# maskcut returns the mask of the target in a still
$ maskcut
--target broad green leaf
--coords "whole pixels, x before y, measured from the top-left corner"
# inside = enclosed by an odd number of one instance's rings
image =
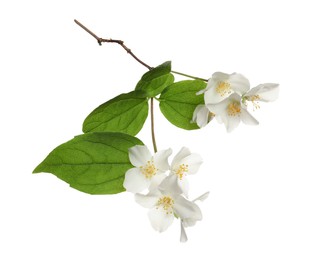
[[[83,132],[120,132],[129,134],[134,136],[141,130],[148,115],[148,101],[146,97],[141,97],[140,93],[134,91],[129,93],[120,95],[99,106],[92,112],[88,115],[83,124]]]
[[[152,69],[143,75],[141,79],[137,84],[135,89],[144,92],[147,97],[154,97],[161,93],[165,88],[174,82],[174,76],[170,73],[171,71],[171,63],[172,62],[168,61]]]
[[[167,87],[162,93],[160,97],[160,109],[164,116],[173,124],[178,127],[188,130],[198,129],[199,128],[196,123],[192,123],[193,112],[198,105],[204,103],[203,95],[196,95],[197,92],[201,90],[206,88],[206,82],[199,80],[186,80],[177,82]]]
[[[62,180],[68,183],[72,187],[83,192],[91,194],[113,194],[121,192],[125,190],[123,187],[124,176],[127,170],[133,167],[129,160],[128,153],[128,149],[135,145],[142,145],[143,143],[138,139],[129,135],[121,133],[102,132],[100,133],[89,133],[77,136],[71,140],[57,147],[47,156],[43,162],[36,167],[33,173],[47,172],[53,174]]]

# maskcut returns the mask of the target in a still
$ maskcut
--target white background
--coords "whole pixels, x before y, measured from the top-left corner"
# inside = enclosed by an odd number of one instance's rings
[[[309,259],[309,236],[308,103],[309,86],[308,77],[309,44],[308,33],[309,16],[306,1],[294,0],[225,1],[221,0],[201,1],[140,1],[136,0],[94,1],[57,1],[13,0],[0,3],[0,106],[1,124],[0,147],[1,151],[0,186],[0,259],[6,259],[183,259]],[[171,147],[175,153],[184,145],[203,156],[204,163],[198,174],[191,178],[191,198],[210,190],[210,197],[200,205],[204,214],[204,220],[188,230],[189,241],[185,244],[179,243],[179,223],[175,223],[167,232],[160,234],[152,230],[146,215],[147,210],[136,204],[130,193],[108,196],[91,196],[72,189],[65,183],[50,174],[30,174],[35,167],[55,147],[80,133],[83,120],[94,108],[118,94],[131,91],[146,69],[131,58],[119,45],[107,44],[99,47],[95,40],[77,26],[72,19],[78,19],[102,37],[121,39],[145,62],[154,66],[171,59],[175,70],[207,78],[215,71],[238,72],[248,77],[252,85],[268,82],[281,83],[280,100],[262,106],[254,115],[261,123],[256,127],[242,125],[231,134],[227,134],[223,126],[214,122],[202,130],[190,132],[179,129],[168,123],[156,106],[156,129],[159,149]],[[149,119],[138,137],[151,147]]]

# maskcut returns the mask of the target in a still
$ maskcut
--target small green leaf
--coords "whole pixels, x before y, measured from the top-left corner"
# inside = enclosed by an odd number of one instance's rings
[[[160,97],[160,109],[164,116],[173,124],[178,127],[188,130],[198,129],[199,128],[196,123],[192,123],[193,112],[198,105],[204,103],[203,95],[196,95],[197,92],[201,90],[206,88],[206,82],[199,80],[186,80],[177,82],[167,87],[162,93]]]
[[[170,73],[171,71],[171,63],[172,62],[168,61],[152,69],[143,75],[141,79],[137,84],[135,90],[139,90],[145,93],[147,97],[154,97],[161,93],[165,88],[174,82],[174,76]]]
[[[142,97],[140,93],[135,91],[129,93],[120,95],[114,98],[103,104],[98,107],[88,115],[83,124],[83,132],[120,132],[129,134],[134,136],[141,130],[148,115],[148,101],[146,97]]]
[[[70,184],[70,186],[85,193],[94,194],[113,194],[121,192],[125,190],[123,187],[124,176],[127,170],[133,167],[129,161],[128,150],[131,146],[144,144],[140,140],[127,134],[119,133],[101,132],[103,133],[89,133],[77,136],[71,140],[59,146],[52,151],[41,164],[36,167],[33,173],[47,172],[53,174],[62,180]]]

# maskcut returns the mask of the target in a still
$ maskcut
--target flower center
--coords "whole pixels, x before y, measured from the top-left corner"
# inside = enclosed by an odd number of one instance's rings
[[[232,102],[234,103],[230,103],[227,108],[227,112],[229,116],[236,116],[240,115],[241,111],[241,108],[239,103],[237,102]]]
[[[146,162],[148,163],[144,166],[140,166],[141,171],[144,176],[149,179],[153,177],[157,172],[158,170],[155,166],[153,160],[149,161]]]
[[[226,82],[219,82],[218,86],[216,88],[216,92],[222,97],[226,95],[227,94],[231,94],[231,90],[230,83]]]
[[[188,172],[188,165],[182,164],[181,164],[175,173],[178,177],[181,181],[182,179],[184,174]]]
[[[170,196],[164,196],[162,197],[157,201],[156,208],[162,207],[166,212],[166,214],[171,214],[173,213],[173,209],[174,201]]]

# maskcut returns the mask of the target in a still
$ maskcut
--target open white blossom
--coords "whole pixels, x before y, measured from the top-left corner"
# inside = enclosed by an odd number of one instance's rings
[[[152,226],[156,231],[163,232],[172,224],[175,217],[178,217],[183,220],[187,219],[191,219],[195,221],[202,220],[202,214],[200,209],[195,203],[188,200],[181,196],[181,192],[178,187],[171,183],[167,184],[164,189],[160,189],[152,190],[146,195],[140,194],[136,194],[135,197],[136,202],[142,206],[150,209],[148,215],[150,222]]]
[[[182,242],[186,242],[188,240],[187,235],[185,229],[186,227],[190,227],[196,224],[196,220],[197,221],[200,219],[188,218],[186,219],[181,219],[180,222],[181,226],[181,230],[180,241]],[[209,192],[206,192],[197,198],[192,201],[194,204],[197,201],[203,201],[209,196]]]
[[[218,103],[227,98],[234,93],[241,95],[247,92],[250,88],[250,84],[247,78],[242,75],[238,73],[227,74],[220,72],[215,72],[209,80],[207,84],[207,88],[197,93],[204,93],[204,100],[206,105]]]
[[[203,161],[200,155],[193,153],[191,153],[189,149],[184,146],[175,156],[171,164],[170,173],[168,177],[163,180],[160,186],[160,189],[167,189],[166,187],[173,185],[177,185],[185,196],[188,197],[189,184],[186,176],[191,174],[195,174],[198,170]]]
[[[134,167],[128,170],[125,175],[125,179],[123,185],[127,191],[135,193],[140,192],[148,188],[152,189],[160,184],[160,182],[167,176],[163,173],[169,169],[168,158],[171,154],[172,150],[170,149],[159,151],[153,155],[152,155],[147,147],[142,145],[137,145],[129,149],[129,157],[130,161]]]
[[[241,121],[246,124],[253,125],[257,125],[258,121],[246,110],[246,108],[241,105],[241,98],[238,94],[234,93],[226,99],[216,104],[209,104],[208,107],[210,111],[219,116],[219,118],[224,124],[228,132],[232,131],[239,125],[240,121]]]
[[[269,102],[274,101],[278,98],[279,92],[279,84],[269,83],[264,83],[266,84],[261,84],[251,89],[246,93],[243,96],[243,100],[246,104],[246,101],[251,101],[254,107],[255,108],[259,108],[259,106],[258,102],[262,101],[263,102]]]

